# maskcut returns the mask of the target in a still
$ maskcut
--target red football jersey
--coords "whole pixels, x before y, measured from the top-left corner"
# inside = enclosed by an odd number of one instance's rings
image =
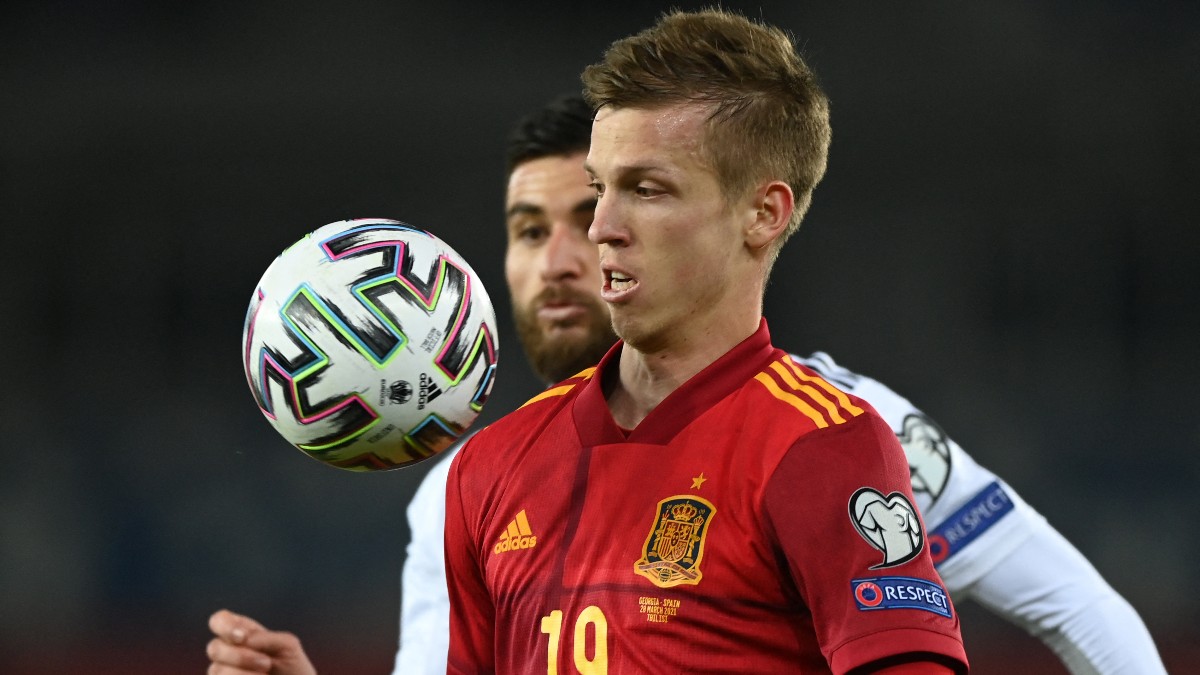
[[[615,374],[619,344],[595,368],[540,394],[518,410],[478,433],[454,460],[447,487],[446,558],[451,610],[449,665],[450,673],[730,673],[840,673],[880,658],[913,652],[940,654],[966,664],[957,619],[925,546],[923,527],[912,503],[907,460],[892,431],[864,401],[846,395],[771,345],[765,322],[752,336],[674,391],[628,435],[615,425],[599,385],[607,370]]]

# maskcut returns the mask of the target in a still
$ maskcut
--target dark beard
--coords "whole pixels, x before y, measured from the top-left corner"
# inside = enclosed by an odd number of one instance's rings
[[[618,339],[612,330],[607,308],[593,297],[561,288],[547,288],[524,312],[514,306],[513,314],[518,336],[532,369],[541,380],[550,383],[562,381],[597,363]],[[536,316],[537,308],[546,302],[568,301],[580,304],[587,308],[587,314],[581,321],[586,329],[586,336],[579,339],[547,339]]]

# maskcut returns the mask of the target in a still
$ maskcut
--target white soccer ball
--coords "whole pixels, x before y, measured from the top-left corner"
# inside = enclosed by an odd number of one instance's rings
[[[480,279],[462,257],[436,236],[396,220],[361,219],[331,223],[315,230],[284,251],[267,269],[250,301],[242,336],[244,368],[254,399],[272,426],[288,441],[308,455],[333,466],[356,472],[400,468],[436,455],[454,443],[474,421],[492,389],[498,353],[497,328],[493,305]]]

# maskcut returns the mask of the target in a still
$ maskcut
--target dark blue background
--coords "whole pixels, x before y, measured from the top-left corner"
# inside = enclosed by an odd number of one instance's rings
[[[279,250],[318,225],[349,217],[395,217],[434,231],[455,246],[485,278],[502,316],[501,367],[488,419],[537,391],[511,330],[502,276],[503,136],[517,115],[578,84],[578,72],[613,40],[650,24],[661,8],[639,3],[288,3],[14,2],[0,8],[0,207],[7,252],[0,267],[4,464],[0,472],[0,670],[7,672],[202,672],[207,614],[226,605],[302,635],[326,673],[385,672],[394,650],[407,501],[428,467],[368,476],[343,473],[306,459],[276,436],[254,407],[238,364],[244,310],[258,278]],[[777,265],[765,308],[778,344],[797,351],[827,350],[844,364],[888,383],[930,413],[977,459],[1004,477],[1085,553],[1144,616],[1175,670],[1195,668],[1200,582],[1193,490],[1200,476],[1198,155],[1200,151],[1200,12],[1193,3],[1024,1],[1001,3],[727,3],[793,31],[832,97],[834,137],[829,171],[806,222]],[[967,605],[963,627],[979,673],[1005,672],[1022,652],[1026,673],[1057,670],[1037,641]]]

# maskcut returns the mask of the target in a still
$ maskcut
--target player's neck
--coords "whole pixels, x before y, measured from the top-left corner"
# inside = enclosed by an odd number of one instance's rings
[[[680,336],[670,344],[652,351],[640,350],[628,344],[623,346],[619,359],[616,376],[606,383],[606,398],[615,422],[622,428],[633,429],[668,396],[695,375],[710,365],[751,335],[758,329],[761,313],[722,324],[715,324],[704,330],[694,330],[686,337]]]

